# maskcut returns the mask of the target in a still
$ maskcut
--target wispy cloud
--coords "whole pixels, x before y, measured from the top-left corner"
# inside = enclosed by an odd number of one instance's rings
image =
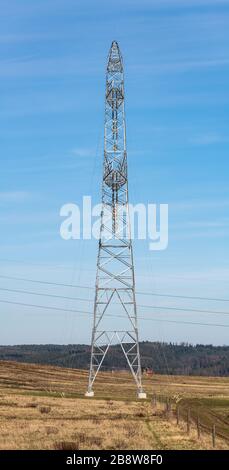
[[[210,107],[224,107],[229,104],[229,95],[227,96],[224,94],[216,91],[215,93],[211,92],[192,92],[182,93],[178,92],[169,94],[166,89],[164,93],[159,93],[154,95],[152,91],[149,93],[148,97],[146,96],[137,95],[135,101],[132,101],[127,107],[132,110],[137,108],[142,109],[142,108],[146,109],[163,108],[161,109],[172,108],[184,107],[200,108],[201,106]]]
[[[53,14],[51,15],[61,14],[64,9],[74,8],[78,10],[79,4],[73,0],[68,0],[68,3],[64,0],[42,0],[35,2],[27,2],[21,1],[20,3],[16,0],[12,0],[10,3],[6,0],[1,1],[1,15],[4,16],[8,16],[8,15],[20,17],[28,17],[32,16],[39,15],[50,12]]]
[[[58,37],[59,36],[48,33],[31,33],[29,34],[1,34],[0,37],[0,44],[7,44],[16,43],[27,42],[40,41],[44,40],[44,41],[57,39]]]
[[[2,0],[1,5],[1,15],[6,16],[11,15],[19,17],[27,17],[50,13],[55,16],[60,14],[64,11],[75,12],[87,10],[94,2],[94,0],[85,0],[83,6],[81,3],[74,0],[50,0],[41,0],[38,2],[19,2],[16,0],[11,0],[10,4],[7,0]],[[228,0],[149,0],[131,0],[116,0],[116,6],[124,9],[128,7],[139,9],[140,7],[147,8],[151,10],[160,9],[166,7],[171,7],[169,8],[178,7],[185,8],[224,5],[228,5]],[[96,9],[102,8],[106,10],[108,3],[106,0],[96,0]]]
[[[223,219],[219,220],[213,220],[195,221],[190,221],[187,225],[193,228],[217,228],[221,227],[221,228],[225,227],[229,227],[229,219]]]
[[[198,135],[190,140],[191,143],[195,145],[201,145],[205,146],[217,144],[225,143],[229,142],[229,136],[225,136],[215,133],[208,133],[206,134]]]
[[[34,210],[34,211],[18,213],[18,212],[9,213],[4,215],[0,215],[0,223],[7,225],[19,225],[23,226],[27,229],[29,226],[31,229],[31,224],[40,226],[40,230],[43,223],[47,227],[48,224],[59,224],[59,216],[58,212],[46,211],[42,212],[38,212]],[[58,233],[58,230],[55,231]]]
[[[91,148],[86,148],[81,147],[77,148],[73,148],[71,151],[71,154],[77,157],[83,157],[83,158],[87,157],[91,157],[91,156],[95,155],[95,149]]]
[[[185,7],[196,6],[216,6],[220,4],[223,5],[227,5],[229,4],[228,0],[179,0],[157,0],[154,2],[156,5],[173,6],[181,6],[185,8]],[[151,0],[145,0],[145,2],[149,4],[150,3],[152,4]]]
[[[2,100],[0,112],[0,117],[5,119],[7,117],[25,117],[31,115],[48,114],[70,112],[74,112],[76,117],[77,113],[82,113],[83,108],[88,110],[93,100],[97,104],[98,99],[94,98],[93,95],[92,90],[87,91],[82,87],[74,96],[74,87],[69,87],[67,91],[53,84],[53,88],[42,91],[25,91],[24,89],[18,93],[9,93],[4,96]]]
[[[172,202],[168,205],[172,209],[170,210],[191,211],[196,211],[202,209],[213,209],[228,208],[229,206],[229,199],[211,200],[195,199],[191,199],[193,200],[188,200],[180,202]]]
[[[0,192],[0,203],[20,203],[25,201],[29,199],[31,195],[29,192],[23,191],[8,191],[6,192]]]
[[[145,72],[144,73],[150,72],[158,74],[161,74],[169,72],[174,73],[184,72],[192,69],[209,68],[214,68],[225,67],[229,66],[229,60],[226,56],[225,58],[204,59],[204,58],[196,60],[164,61],[159,62],[156,61],[152,64],[151,62],[140,64],[133,65],[129,68],[139,73]]]
[[[202,239],[214,239],[217,241],[218,238],[223,239],[228,239],[229,231],[225,231],[225,228],[222,230],[216,227],[214,229],[208,230],[189,231],[185,231],[182,229],[178,232],[177,232],[175,236],[176,240],[195,239],[195,240]]]
[[[79,61],[76,57],[58,57],[52,58],[18,57],[5,61],[1,61],[3,65],[0,70],[0,75],[2,78],[13,77],[40,77],[78,75],[100,74],[102,64],[90,61],[86,62]],[[129,64],[128,69],[130,72],[134,72],[138,74],[147,73],[159,74],[176,73],[182,73],[194,69],[228,67],[229,65],[229,61],[228,57],[224,57],[218,58],[217,56],[214,58],[200,58],[196,60],[187,60],[183,59],[177,60],[158,60],[155,57],[154,61],[140,62]],[[0,37],[0,43],[5,41]]]
[[[5,67],[1,67],[0,74],[1,77],[23,77],[48,76],[81,75],[100,72],[100,68],[96,62],[93,63],[83,62],[75,57],[66,57],[45,58],[41,58],[27,57],[29,58],[19,57],[3,61]]]

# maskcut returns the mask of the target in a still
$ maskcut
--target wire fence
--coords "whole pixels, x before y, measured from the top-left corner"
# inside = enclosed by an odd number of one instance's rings
[[[177,426],[181,426],[186,429],[188,436],[192,430],[196,429],[196,436],[199,441],[203,433],[207,434],[211,437],[212,443],[212,447],[216,448],[217,438],[221,439],[225,441],[229,444],[229,436],[222,431],[218,429],[216,421],[209,425],[205,424],[195,409],[195,411],[189,406],[181,401],[177,403],[173,398],[162,395],[159,395],[155,393],[152,398],[152,407],[156,408],[158,404],[162,405],[164,409],[164,414],[167,419],[174,417],[176,421]]]

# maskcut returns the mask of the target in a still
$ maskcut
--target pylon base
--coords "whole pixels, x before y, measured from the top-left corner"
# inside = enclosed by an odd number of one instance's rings
[[[147,398],[147,394],[144,392],[139,392],[138,394],[138,398],[141,399],[146,399]]]
[[[94,391],[90,391],[90,393],[88,390],[85,394],[85,397],[90,397],[88,398],[94,397]]]

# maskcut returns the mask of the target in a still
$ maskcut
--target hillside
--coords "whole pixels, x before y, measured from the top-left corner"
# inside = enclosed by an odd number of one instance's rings
[[[96,396],[92,399],[83,398],[88,380],[88,372],[84,370],[68,369],[58,367],[20,363],[13,361],[0,361],[0,408],[1,412],[0,429],[0,449],[59,449],[69,450],[86,449],[107,449],[111,450],[138,449],[212,449],[211,431],[213,422],[216,426],[216,449],[228,449],[229,429],[228,424],[229,378],[166,376],[157,375],[144,377],[144,388],[147,393],[147,400],[136,400],[136,388],[130,373],[117,371],[99,373],[94,388]],[[191,423],[189,434],[186,427],[187,407],[190,409]],[[173,407],[169,415],[165,410],[165,405],[169,397]],[[201,424],[201,434],[198,438],[196,427],[197,415]],[[178,402],[180,413],[180,421],[178,426],[176,416],[176,407]],[[153,404],[153,396],[157,397],[156,405]]]
[[[140,348],[143,368],[151,368],[154,372],[162,374],[185,375],[216,376],[229,376],[229,346],[223,346],[201,345],[178,344],[153,342],[140,342]],[[88,368],[90,357],[90,346],[86,345],[51,345],[30,345],[0,346],[0,360],[6,360],[30,363],[41,364],[54,365],[62,367],[82,369]],[[120,347],[118,346],[112,346],[103,364],[103,370],[120,369],[125,369],[127,365]]]

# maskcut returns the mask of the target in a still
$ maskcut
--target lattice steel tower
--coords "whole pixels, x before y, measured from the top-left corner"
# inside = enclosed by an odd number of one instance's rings
[[[135,380],[139,398],[147,398],[142,388],[137,319],[134,270],[128,199],[128,187],[124,95],[124,86],[123,63],[119,47],[116,41],[113,41],[109,52],[106,75],[105,118],[104,153],[101,220],[94,307],[94,320],[92,333],[91,356],[88,390],[85,395],[89,397],[94,396],[93,385],[96,377],[104,361],[109,348],[114,343],[120,343],[123,352]],[[117,321],[120,326],[117,330]]]

